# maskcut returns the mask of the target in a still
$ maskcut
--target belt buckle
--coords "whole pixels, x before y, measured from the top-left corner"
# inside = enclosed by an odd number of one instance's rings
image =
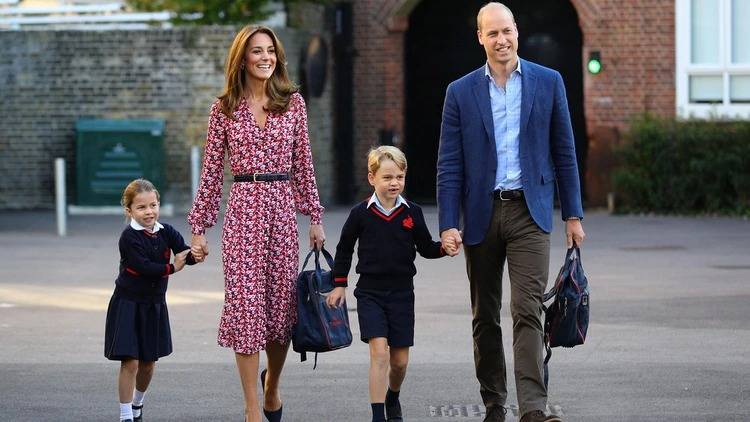
[[[507,191],[507,190],[500,189],[499,197],[501,201],[509,201],[512,199],[510,198],[505,198],[503,195],[503,193]]]
[[[252,174],[254,175],[253,176],[252,179],[255,184],[256,182],[257,184],[258,180],[256,180],[256,176],[260,174],[261,173],[256,172]]]

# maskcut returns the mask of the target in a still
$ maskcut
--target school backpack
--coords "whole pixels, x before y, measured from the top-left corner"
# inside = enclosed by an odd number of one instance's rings
[[[297,312],[298,320],[293,329],[292,342],[294,351],[300,354],[301,361],[307,361],[306,352],[315,352],[315,363],[313,369],[317,367],[317,353],[335,350],[349,346],[353,340],[345,301],[338,308],[330,308],[326,303],[326,297],[333,289],[333,279],[331,270],[325,271],[321,269],[319,260],[321,251],[314,249],[308,253],[296,282],[297,292]],[[333,259],[328,251],[322,248],[322,253],[330,269],[333,269]],[[310,270],[305,270],[310,257],[315,254],[314,269]]]
[[[546,356],[544,362],[544,381],[547,386],[548,372],[547,365],[551,357],[551,348],[560,346],[565,347],[573,347],[585,342],[589,322],[590,304],[588,280],[580,259],[580,250],[575,244],[567,252],[565,261],[559,273],[551,290],[543,295],[543,303],[555,298],[549,307],[542,305],[545,312],[544,335],[544,343],[546,351]]]

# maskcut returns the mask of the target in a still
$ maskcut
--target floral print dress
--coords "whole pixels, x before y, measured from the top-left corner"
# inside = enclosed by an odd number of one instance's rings
[[[295,216],[297,211],[311,217],[311,224],[321,224],[322,211],[315,180],[307,128],[307,116],[303,98],[297,92],[291,96],[289,109],[283,114],[269,112],[264,129],[259,126],[245,100],[241,100],[231,119],[224,115],[218,101],[212,104],[200,183],[188,220],[194,234],[203,234],[207,228],[216,224],[222,194],[224,157],[228,153],[232,174],[275,173],[290,173],[291,179],[287,181],[257,182],[234,182],[230,191],[222,233],[222,254],[225,284],[225,298],[218,333],[218,344],[239,353],[252,354],[265,349],[268,341],[287,343],[296,320],[296,279],[298,267],[298,234]]]

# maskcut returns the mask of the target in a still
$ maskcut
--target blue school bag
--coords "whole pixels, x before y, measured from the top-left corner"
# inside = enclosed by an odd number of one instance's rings
[[[308,253],[296,282],[297,290],[297,312],[298,320],[293,329],[292,342],[294,351],[301,354],[301,361],[306,361],[306,352],[315,352],[315,363],[313,369],[317,367],[317,353],[335,350],[349,346],[353,340],[345,301],[339,308],[329,308],[326,302],[326,296],[334,289],[332,271],[322,271],[319,260],[321,252],[314,248]],[[330,269],[333,269],[333,259],[328,251],[322,248],[322,253]],[[315,257],[313,270],[305,270],[309,259],[314,253]]]
[[[542,305],[545,312],[544,335],[544,343],[546,351],[546,356],[544,362],[544,380],[546,386],[548,379],[548,370],[547,365],[551,357],[551,347],[573,347],[584,343],[586,338],[590,310],[588,281],[580,259],[580,249],[574,244],[573,248],[568,249],[564,263],[551,290],[543,295],[543,303],[554,299],[549,307]]]

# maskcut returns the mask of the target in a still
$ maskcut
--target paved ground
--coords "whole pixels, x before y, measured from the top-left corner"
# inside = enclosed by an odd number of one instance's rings
[[[616,217],[600,213],[589,213],[584,224],[589,239],[582,256],[592,287],[592,319],[587,344],[568,350],[556,349],[551,364],[550,405],[570,421],[750,421],[750,330],[747,321],[750,308],[750,221],[718,218]],[[102,357],[105,310],[117,265],[117,236],[124,221],[119,217],[74,217],[69,220],[69,237],[55,237],[54,214],[42,212],[0,213],[0,421],[116,421],[116,365]],[[160,362],[147,401],[147,416],[150,421],[240,421],[242,401],[231,352],[215,345],[216,326],[223,299],[217,229],[209,233],[213,253],[208,262],[172,277],[169,298],[175,353]],[[473,373],[468,295],[463,256],[435,261],[418,260],[416,344],[402,395],[407,421],[481,421],[480,395]],[[290,354],[283,382],[285,421],[368,421],[367,376],[367,348],[359,342],[341,351],[320,355],[318,369]],[[329,243],[333,249],[347,212],[339,209],[326,213],[325,221]],[[553,237],[551,273],[555,274],[565,252],[559,225]],[[188,234],[183,215],[166,219]],[[427,209],[430,228],[436,229],[435,210]],[[510,319],[504,306],[504,330],[511,333]],[[354,331],[358,331],[355,312],[351,313]],[[509,404],[515,405],[515,390]]]

